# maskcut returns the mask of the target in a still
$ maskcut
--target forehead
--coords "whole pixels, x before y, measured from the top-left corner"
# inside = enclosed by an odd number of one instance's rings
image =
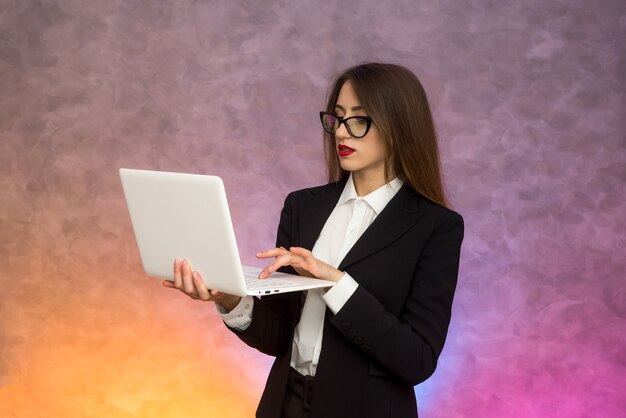
[[[360,105],[352,87],[351,83],[348,79],[342,86],[339,93],[337,100],[336,105],[341,107],[344,109],[350,109],[356,107],[360,107]]]

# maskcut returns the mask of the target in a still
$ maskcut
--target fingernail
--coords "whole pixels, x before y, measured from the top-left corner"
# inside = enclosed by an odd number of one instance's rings
[[[183,260],[182,265],[183,268],[186,268],[188,264],[188,261],[187,260]]]
[[[193,279],[196,280],[198,279],[198,275],[197,272],[194,271],[192,274]]]

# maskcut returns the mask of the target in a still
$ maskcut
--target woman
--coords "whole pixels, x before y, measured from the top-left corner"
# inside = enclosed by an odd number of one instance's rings
[[[334,81],[325,110],[320,116],[325,133],[325,151],[330,182],[326,185],[294,192],[287,196],[278,228],[276,248],[258,253],[257,257],[274,259],[259,276],[263,279],[278,270],[337,282],[331,289],[280,294],[260,298],[230,296],[206,289],[199,273],[193,272],[188,262],[175,261],[175,283],[164,281],[165,286],[178,289],[195,299],[215,302],[227,326],[248,345],[276,357],[257,411],[257,417],[418,417],[413,387],[433,374],[446,337],[457,278],[461,242],[463,238],[463,218],[447,207],[441,179],[438,148],[431,114],[423,88],[413,73],[403,67],[389,64],[371,63],[349,68]]]

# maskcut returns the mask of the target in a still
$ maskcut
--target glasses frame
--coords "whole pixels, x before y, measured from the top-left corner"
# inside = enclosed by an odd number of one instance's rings
[[[327,115],[331,116],[337,119],[338,123],[337,129],[343,124],[350,135],[355,138],[362,138],[367,135],[371,127],[373,121],[371,117],[367,116],[353,116],[348,118],[344,118],[340,117],[335,114],[328,112],[320,111],[320,120],[322,124],[324,131],[331,135],[335,134],[337,130],[334,131],[329,131],[324,123],[324,116]],[[361,119],[366,121],[367,125],[365,131],[362,135],[358,136],[353,133],[350,128],[348,122],[348,121],[352,119]]]

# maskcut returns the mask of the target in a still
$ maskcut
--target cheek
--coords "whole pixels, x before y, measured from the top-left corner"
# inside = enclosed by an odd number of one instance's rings
[[[377,159],[384,159],[385,151],[385,143],[377,129],[373,128],[371,133],[373,133],[368,143],[368,148],[372,157],[376,156]]]
[[[372,157],[378,159],[376,160],[381,160],[385,158],[385,145],[383,141],[379,139],[379,140],[372,144],[371,145],[370,149],[370,153]]]

